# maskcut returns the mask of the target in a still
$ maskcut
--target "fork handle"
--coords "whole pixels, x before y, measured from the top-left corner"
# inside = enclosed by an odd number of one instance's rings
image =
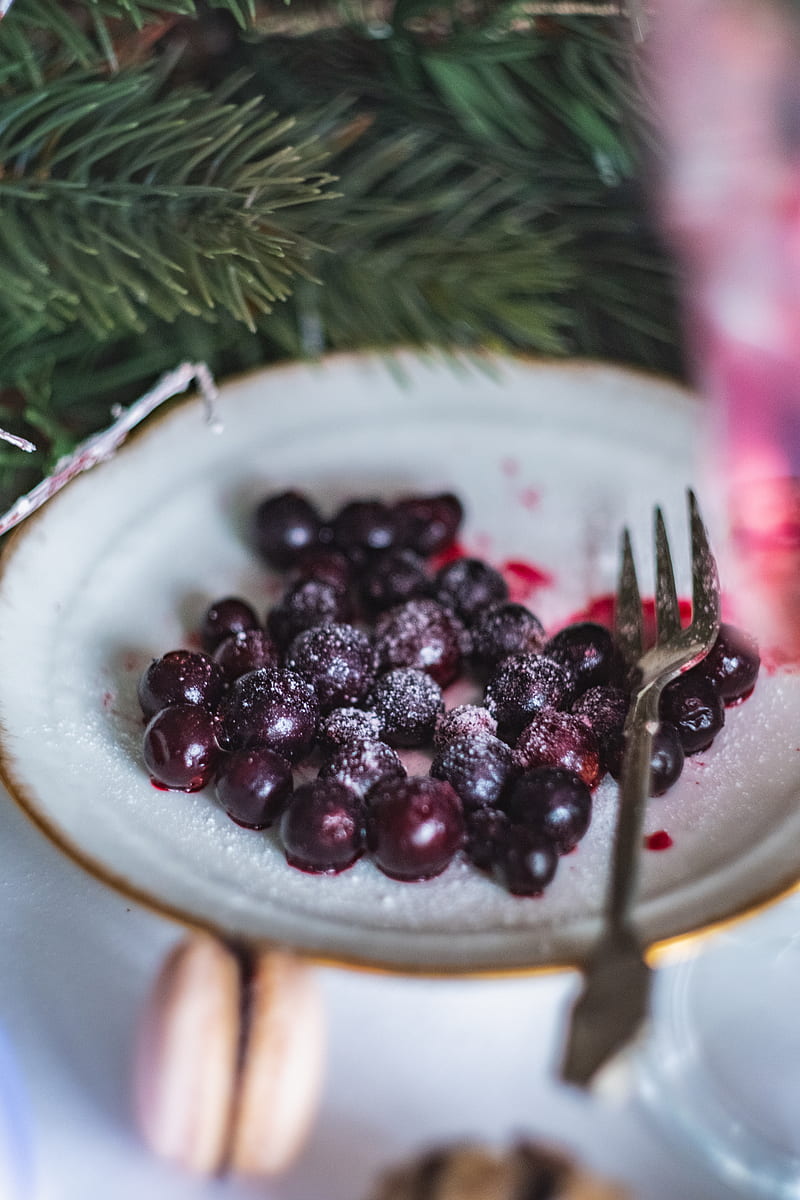
[[[649,798],[651,775],[652,742],[659,723],[659,701],[662,688],[652,684],[637,695],[627,717],[624,733],[625,740],[616,831],[607,906],[609,927],[617,929],[627,928],[637,890],[640,864],[640,846],[646,806]]]

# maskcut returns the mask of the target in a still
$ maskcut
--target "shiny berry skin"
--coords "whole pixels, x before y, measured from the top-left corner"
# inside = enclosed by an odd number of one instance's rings
[[[509,818],[502,810],[491,807],[480,807],[465,810],[466,841],[464,849],[469,860],[482,871],[491,871],[499,846],[508,836],[510,828]]]
[[[330,547],[322,546],[307,550],[299,558],[294,566],[294,574],[296,581],[313,580],[331,585],[341,592],[347,592],[353,581],[353,565],[344,554]]]
[[[370,694],[368,704],[378,715],[382,722],[384,740],[394,747],[418,747],[431,742],[437,718],[444,708],[441,690],[433,678],[422,671],[412,668],[399,668],[383,674],[376,682]]]
[[[367,819],[367,845],[378,868],[392,878],[408,882],[431,878],[443,872],[463,845],[465,832],[461,802],[452,787],[446,782],[423,777],[411,777],[404,780],[384,780],[371,793]]]
[[[368,740],[360,743],[351,743],[340,748],[324,763],[319,772],[319,779],[335,779],[363,798],[384,778],[406,778],[407,772],[397,753],[387,743],[377,740]]]
[[[591,728],[597,738],[602,769],[618,777],[624,750],[624,727],[630,704],[630,695],[619,687],[600,685],[585,691],[574,703],[571,712]]]
[[[344,746],[354,742],[382,740],[383,722],[377,713],[365,709],[353,707],[336,708],[324,718],[319,729],[319,743],[324,752],[332,753]]]
[[[306,872],[320,874],[336,874],[352,866],[361,855],[364,847],[362,801],[358,796],[336,780],[328,779],[317,779],[298,788],[280,820],[280,834],[287,860],[293,866]]]
[[[512,753],[507,744],[489,735],[476,738],[465,736],[450,741],[446,747],[435,756],[430,768],[430,776],[450,783],[461,799],[465,812],[478,807],[496,806],[513,772]]]
[[[366,611],[372,613],[383,611],[413,598],[431,594],[432,583],[422,558],[410,549],[400,548],[387,551],[366,566],[359,580],[359,595]]]
[[[237,597],[226,597],[215,602],[206,610],[200,630],[200,636],[203,648],[212,654],[222,641],[231,635],[253,629],[259,629],[259,620],[253,608],[245,601]]]
[[[491,606],[477,615],[472,625],[472,651],[474,660],[484,668],[491,669],[504,659],[515,654],[540,652],[546,640],[544,629],[540,621],[523,605],[511,601]]]
[[[374,679],[372,646],[367,635],[353,626],[346,624],[327,623],[304,631],[293,640],[286,654],[285,664],[314,687],[322,714],[336,708],[357,703],[368,691]]]
[[[249,629],[228,636],[218,645],[213,654],[214,661],[220,666],[229,682],[251,671],[264,667],[278,667],[280,659],[280,654],[277,646],[267,633],[260,629]]]
[[[572,681],[572,692],[575,697],[591,687],[609,684],[616,669],[618,658],[612,635],[604,626],[591,622],[582,622],[565,627],[545,644],[543,653],[564,667],[568,672]]]
[[[247,828],[260,829],[270,827],[281,815],[293,792],[293,779],[291,766],[287,760],[272,750],[262,747],[234,752],[224,756],[217,770],[215,785],[216,796],[221,806],[235,822]]]
[[[341,508],[331,523],[334,545],[357,565],[364,565],[377,553],[391,549],[399,542],[399,522],[395,511],[382,501],[369,499],[351,501]]]
[[[404,544],[423,557],[428,557],[449,548],[453,543],[463,519],[463,507],[457,496],[450,492],[427,497],[408,497],[396,502],[395,508],[403,535]]]
[[[662,693],[660,704],[660,718],[675,725],[686,756],[706,750],[725,724],[725,707],[721,696],[709,680],[692,672],[688,672],[667,685]]]
[[[515,744],[512,758],[516,767],[524,771],[539,767],[558,767],[570,771],[579,776],[589,789],[594,788],[599,782],[603,773],[600,761],[600,752],[597,739],[592,729],[576,716],[566,712],[545,708],[536,715],[531,723],[522,730]]]
[[[555,876],[558,864],[558,853],[553,843],[541,835],[526,827],[511,824],[507,829],[496,836],[492,849],[491,869],[493,877],[513,895],[533,897],[540,896]]]
[[[722,624],[715,642],[708,654],[693,670],[710,680],[727,705],[733,705],[747,696],[754,687],[760,669],[760,657],[757,644],[751,636],[730,624]]]
[[[460,558],[442,567],[437,574],[435,580],[436,595],[440,602],[451,608],[469,625],[484,610],[492,604],[504,602],[508,599],[508,585],[500,573],[482,560],[470,558]]]
[[[441,687],[445,687],[456,679],[460,673],[466,633],[460,620],[435,601],[427,598],[416,598],[379,615],[374,627],[374,641],[378,671],[385,671],[398,667],[411,667],[425,671],[434,678]]]
[[[138,699],[144,715],[148,719],[163,708],[177,704],[194,704],[213,709],[219,703],[225,688],[225,677],[219,665],[205,653],[182,650],[175,650],[152,662],[140,678],[138,686]]]
[[[225,748],[233,750],[264,746],[275,751],[295,763],[310,751],[315,741],[319,712],[316,695],[311,685],[291,670],[262,668],[242,676],[233,683],[220,709]]]
[[[651,755],[651,773],[650,796],[662,796],[679,778],[683,770],[685,755],[677,729],[667,721],[662,721],[657,731],[653,737]]]
[[[211,780],[221,753],[217,740],[217,723],[215,717],[201,706],[192,704],[175,704],[163,709],[154,715],[146,727],[143,740],[143,754],[145,763],[153,781],[163,788],[193,793],[202,788]]]
[[[261,555],[271,567],[282,570],[292,566],[305,551],[318,544],[322,525],[321,516],[306,497],[295,491],[287,491],[265,498],[256,508],[253,521],[255,545]]]
[[[561,665],[542,655],[528,654],[509,657],[501,663],[487,684],[484,697],[485,706],[498,722],[498,735],[508,741],[514,741],[538,712],[545,708],[560,708],[570,700],[570,677]]]
[[[485,736],[495,736],[497,731],[497,722],[487,709],[481,706],[464,704],[448,710],[437,717],[433,740],[434,748],[438,751],[443,750],[449,742],[462,737],[479,738]]]
[[[542,767],[524,773],[511,786],[504,806],[512,822],[520,824],[535,834],[552,843],[560,854],[568,853],[586,833],[591,819],[592,799],[589,789],[578,776],[566,769]]]
[[[267,627],[270,634],[281,647],[287,647],[297,635],[307,629],[326,623],[342,623],[348,621],[351,611],[349,596],[338,587],[322,580],[302,579],[290,586],[281,599],[267,615]]]

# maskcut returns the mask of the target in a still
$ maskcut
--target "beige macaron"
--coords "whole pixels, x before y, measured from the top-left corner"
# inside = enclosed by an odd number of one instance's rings
[[[181,942],[165,960],[143,1013],[137,1047],[135,1077],[135,1103],[139,1127],[148,1145],[158,1154],[195,1172],[213,1174],[229,1171],[250,1175],[274,1175],[285,1169],[298,1154],[310,1130],[321,1091],[325,1055],[324,1016],[313,970],[293,955],[279,951],[241,953],[208,935],[196,934]]]

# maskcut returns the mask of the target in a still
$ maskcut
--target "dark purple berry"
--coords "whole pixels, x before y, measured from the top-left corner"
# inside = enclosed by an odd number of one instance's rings
[[[293,565],[304,552],[318,543],[322,524],[319,514],[306,497],[294,490],[266,497],[256,508],[254,516],[254,535],[256,547],[268,564],[278,569],[285,569]]]
[[[567,769],[544,767],[525,772],[512,784],[504,805],[512,822],[520,824],[535,834],[552,843],[560,854],[568,853],[586,833],[591,819],[592,799],[589,789],[578,776]]]
[[[297,581],[310,580],[327,583],[342,592],[347,592],[353,578],[353,566],[344,554],[332,548],[323,546],[310,549],[304,552],[297,561],[294,568],[294,573]]]
[[[572,681],[572,694],[576,696],[592,687],[609,684],[616,669],[618,657],[611,632],[603,626],[592,622],[584,622],[567,626],[548,641],[542,652],[564,667],[568,672]]]
[[[437,574],[435,582],[437,599],[452,609],[469,625],[482,612],[491,605],[508,600],[508,585],[500,573],[482,560],[470,558],[460,558],[442,567]]]
[[[351,625],[328,623],[302,632],[292,641],[286,656],[286,666],[308,681],[316,692],[321,712],[325,713],[342,706],[355,704],[366,694],[374,679],[372,647],[368,636]]]
[[[244,675],[233,683],[221,709],[225,746],[232,750],[264,746],[275,751],[295,763],[312,749],[316,735],[319,709],[314,688],[292,670],[263,668]]]
[[[755,640],[746,633],[729,624],[722,624],[717,639],[706,657],[694,670],[710,680],[727,705],[734,704],[747,696],[754,687],[760,669],[760,654]]]
[[[685,755],[677,729],[667,721],[662,721],[652,739],[650,796],[661,796],[677,781],[683,770]]]
[[[433,740],[434,748],[438,751],[442,750],[452,741],[463,736],[477,738],[497,735],[497,722],[487,709],[481,706],[464,704],[457,706],[441,714],[437,718]]]
[[[594,788],[599,782],[602,775],[598,742],[593,730],[578,717],[569,713],[553,709],[545,708],[538,713],[529,725],[524,728],[517,739],[513,753],[513,760],[516,767],[524,771],[539,767],[559,767],[572,772],[581,778],[588,788]]]
[[[630,695],[618,687],[600,685],[584,692],[572,706],[572,713],[586,723],[595,734],[600,751],[600,759],[603,770],[611,772],[615,776],[619,775],[624,749],[624,727],[630,703]]]
[[[201,789],[210,781],[221,752],[217,740],[217,723],[215,717],[204,708],[194,704],[176,704],[163,709],[154,715],[146,727],[143,742],[144,761],[154,782],[163,788],[191,792]]]
[[[420,746],[431,742],[437,717],[444,709],[441,690],[433,678],[422,671],[411,668],[398,668],[384,674],[377,680],[369,697],[369,705],[379,716],[382,722],[384,740],[393,746],[406,747]]]
[[[307,579],[298,581],[289,587],[282,598],[267,616],[267,627],[271,635],[280,646],[285,647],[300,633],[307,629],[326,623],[342,623],[349,619],[351,607],[348,595],[335,586],[327,582]]]
[[[374,500],[355,500],[344,505],[336,515],[332,523],[334,545],[357,565],[364,565],[377,553],[388,550],[398,543],[399,521],[395,511],[382,501]]]
[[[371,613],[383,611],[413,598],[430,594],[432,583],[426,571],[424,561],[413,550],[401,548],[390,550],[367,565],[360,578],[359,591],[364,609]]]
[[[452,492],[428,497],[411,497],[400,500],[395,506],[403,533],[403,542],[423,558],[439,553],[452,545],[463,519],[463,505]]]
[[[320,727],[319,742],[322,749],[327,752],[334,752],[342,747],[354,742],[377,741],[382,738],[383,722],[378,713],[358,708],[345,707],[335,709],[326,716]]]
[[[255,829],[267,828],[281,816],[293,791],[293,779],[291,766],[287,760],[274,751],[264,747],[232,752],[223,758],[217,771],[215,786],[217,799],[229,816],[240,825]]]
[[[512,824],[496,838],[493,846],[492,869],[493,877],[512,894],[520,896],[539,896],[554,878],[558,864],[558,852],[551,841],[530,829]]]
[[[356,794],[336,780],[317,779],[298,788],[281,818],[280,833],[287,860],[291,865],[306,872],[332,874],[338,873],[353,865],[364,851],[362,802]]]
[[[376,865],[386,874],[398,880],[413,881],[430,878],[444,871],[464,842],[464,822],[460,800],[450,785],[445,782],[424,777],[412,777],[404,780],[384,780],[372,791],[367,819],[367,843]]]
[[[205,650],[212,654],[224,639],[234,634],[259,628],[259,620],[253,608],[245,601],[237,597],[228,597],[214,602],[206,611],[200,630],[201,641]]]
[[[488,682],[485,692],[485,705],[498,722],[498,734],[505,740],[513,742],[542,708],[559,708],[570,699],[570,681],[568,673],[561,665],[542,655],[528,654],[507,658],[497,669]]]
[[[666,686],[661,696],[660,713],[662,719],[674,725],[677,729],[685,754],[690,755],[706,750],[725,724],[725,709],[723,700],[716,688],[710,680],[693,672],[688,672]]]
[[[434,757],[430,770],[431,776],[449,782],[458,794],[466,811],[479,807],[496,806],[504,789],[512,774],[512,752],[506,744],[495,737],[485,735],[477,738],[463,736],[452,741]]]
[[[441,687],[445,687],[456,679],[460,672],[466,631],[458,618],[433,600],[419,597],[396,607],[378,617],[374,630],[377,664],[380,672],[399,667],[411,667],[425,671],[434,678]]]
[[[541,651],[546,639],[542,624],[524,605],[510,602],[493,605],[477,615],[472,626],[472,650],[474,659],[485,668],[492,668],[511,655]]]
[[[216,648],[213,657],[222,669],[227,680],[231,681],[251,671],[264,667],[278,667],[280,658],[278,647],[266,632],[260,629],[249,629],[226,637]]]
[[[384,778],[405,778],[407,772],[396,752],[387,743],[376,740],[368,740],[360,743],[350,743],[338,749],[334,755],[324,763],[319,772],[319,779],[335,779],[363,798]]]
[[[511,826],[508,817],[502,810],[490,807],[480,807],[465,811],[466,838],[465,847],[466,855],[475,866],[484,871],[491,871],[499,845],[508,835]]]
[[[221,699],[225,685],[225,678],[220,666],[204,653],[185,650],[174,650],[153,661],[140,678],[138,688],[138,698],[144,715],[148,718],[165,707],[177,704],[194,704],[213,709]]]

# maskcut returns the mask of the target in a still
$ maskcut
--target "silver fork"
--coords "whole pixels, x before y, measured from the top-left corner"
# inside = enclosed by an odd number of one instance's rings
[[[631,916],[637,890],[643,818],[650,787],[650,765],[653,736],[658,729],[660,696],[666,684],[705,656],[716,638],[720,617],[718,573],[694,494],[687,492],[691,537],[692,581],[692,621],[685,630],[681,626],[670,550],[661,510],[655,508],[656,596],[657,643],[644,653],[642,646],[642,610],[629,534],[625,529],[616,608],[616,636],[631,675],[632,701],[626,723],[618,818],[612,853],[610,884],[604,912],[604,929],[587,962],[583,989],[571,1013],[566,1051],[560,1073],[564,1080],[586,1087],[600,1068],[633,1039],[648,1012],[651,977]]]

